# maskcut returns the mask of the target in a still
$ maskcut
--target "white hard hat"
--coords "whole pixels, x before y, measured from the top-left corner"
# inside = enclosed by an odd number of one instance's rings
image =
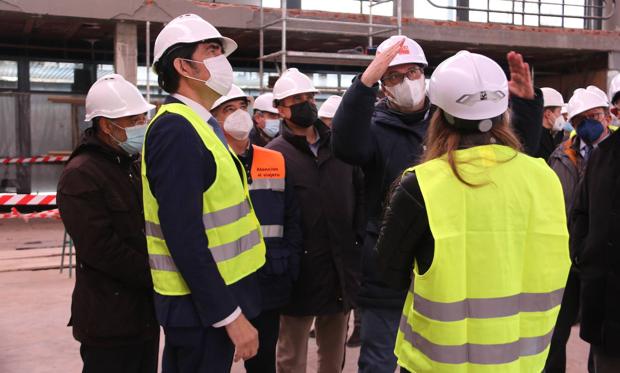
[[[231,39],[221,35],[217,29],[208,22],[199,16],[194,14],[185,14],[175,18],[166,25],[159,34],[156,39],[154,49],[154,56],[153,65],[159,60],[169,48],[177,44],[186,43],[194,43],[209,39],[219,39],[222,43],[224,54],[227,56],[237,49],[237,43]]]
[[[563,97],[560,92],[552,88],[548,87],[541,88],[542,94],[543,92],[544,107],[560,107],[564,105],[564,101]]]
[[[343,97],[337,95],[333,95],[328,97],[326,101],[322,104],[318,112],[318,118],[333,118]]]
[[[442,62],[435,70],[430,78],[429,89],[429,97],[431,102],[453,117],[469,120],[480,120],[494,118],[504,113],[508,107],[508,84],[505,73],[496,62],[485,56],[465,51],[461,51]]]
[[[274,100],[281,100],[287,97],[302,93],[315,93],[320,92],[314,87],[310,78],[306,75],[302,73],[296,68],[289,68],[281,75],[274,85],[273,92],[273,96]]]
[[[561,112],[562,116],[563,114],[567,114],[568,112],[567,107],[567,103],[565,103],[562,105]]]
[[[615,95],[620,92],[620,74],[617,74],[612,80],[609,87],[608,96],[609,100],[613,105],[614,97]]]
[[[568,103],[567,108],[569,121],[577,115],[591,109],[600,107],[607,108],[609,107],[607,100],[607,96],[598,88],[594,86],[589,86],[585,89],[581,88],[576,89]]]
[[[254,100],[254,104],[253,106],[254,110],[258,110],[264,112],[269,112],[275,114],[279,114],[278,110],[273,106],[273,93],[265,93],[260,95]]]
[[[222,96],[215,101],[211,107],[211,110],[213,110],[226,102],[236,99],[244,99],[248,100],[248,97],[243,90],[236,85],[233,84],[230,89],[228,93],[224,96]]]
[[[141,114],[150,111],[156,107],[148,103],[143,97],[136,86],[126,80],[120,74],[108,74],[98,79],[90,88],[86,97],[85,104],[85,121],[89,121],[96,117],[102,117],[114,119]]]
[[[405,36],[399,35],[394,35],[382,42],[377,48],[377,54],[381,54],[390,47],[404,38],[405,42],[402,46],[399,52],[394,59],[390,62],[389,66],[414,63],[417,64],[422,64],[425,68],[428,64],[425,55],[420,45],[413,40]]]

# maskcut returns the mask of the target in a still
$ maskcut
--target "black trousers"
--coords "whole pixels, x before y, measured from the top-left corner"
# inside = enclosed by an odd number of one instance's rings
[[[278,340],[279,330],[279,324],[280,314],[279,310],[265,310],[258,316],[250,321],[257,330],[259,337],[259,349],[256,356],[244,362],[247,373],[276,373],[276,345]]]
[[[234,346],[227,333],[225,327],[217,328],[210,327],[206,328],[200,327],[164,327],[165,339],[162,367],[162,373],[230,373],[234,352]]]
[[[83,361],[83,373],[107,373],[111,372],[126,373],[157,373],[158,363],[159,341],[159,337],[139,344],[125,346],[103,347],[81,344],[80,349],[80,354]]]
[[[566,347],[571,331],[572,326],[577,322],[579,312],[580,284],[579,274],[572,269],[569,273],[562,301],[561,307],[551,341],[549,353],[545,366],[544,373],[564,373],[566,370]],[[588,371],[593,372],[592,354],[590,352],[588,362]]]

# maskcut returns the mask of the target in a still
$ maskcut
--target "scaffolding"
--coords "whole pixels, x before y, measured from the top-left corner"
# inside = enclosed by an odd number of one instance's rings
[[[365,66],[375,57],[361,53],[332,53],[289,50],[287,44],[287,31],[305,31],[295,26],[306,24],[317,25],[311,32],[334,34],[334,30],[321,29],[320,26],[334,25],[364,29],[363,31],[338,31],[339,35],[367,36],[369,49],[373,47],[373,38],[379,35],[391,33],[402,34],[402,0],[368,0],[369,10],[368,23],[363,22],[343,21],[296,17],[289,17],[287,7],[287,0],[281,0],[281,17],[265,23],[264,5],[260,0],[260,9],[259,50],[259,67],[260,93],[264,92],[264,61],[271,61],[275,63],[277,72],[286,70],[287,63],[326,64],[332,65]],[[396,6],[396,25],[390,24],[373,23],[373,8],[378,5],[390,3]],[[265,54],[264,37],[265,31],[270,28],[281,28],[281,48],[276,52]],[[366,0],[360,0],[360,13],[362,13],[362,3]]]

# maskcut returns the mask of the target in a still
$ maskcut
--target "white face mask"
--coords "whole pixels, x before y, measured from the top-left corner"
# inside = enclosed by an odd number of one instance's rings
[[[552,130],[557,132],[562,130],[564,128],[565,122],[564,117],[561,115],[559,115],[555,120],[553,126],[552,125]]]
[[[205,83],[210,88],[221,96],[226,95],[231,89],[233,81],[233,69],[225,55],[221,55],[209,58],[201,61],[210,73],[210,77],[207,81],[189,76],[185,77]],[[184,59],[193,62],[200,63],[199,61]]]
[[[250,131],[253,127],[253,122],[251,117],[249,113],[242,109],[238,109],[227,117],[224,122],[223,127],[226,133],[235,139],[241,141],[246,140],[249,136]]]
[[[411,110],[419,106],[424,101],[426,93],[425,90],[425,80],[422,78],[411,80],[405,78],[401,83],[392,87],[385,87],[386,91],[390,93],[388,99],[400,108],[408,110]]]

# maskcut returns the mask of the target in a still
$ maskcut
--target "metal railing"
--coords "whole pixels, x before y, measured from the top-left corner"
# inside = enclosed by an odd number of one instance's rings
[[[457,20],[468,21],[469,12],[475,12],[486,13],[486,22],[490,22],[490,14],[505,14],[511,16],[511,23],[515,24],[515,17],[520,16],[522,21],[518,24],[525,24],[525,16],[532,16],[538,18],[538,25],[541,25],[540,19],[544,17],[557,18],[561,20],[561,27],[564,27],[566,19],[572,19],[583,20],[586,24],[590,24],[603,21],[612,18],[615,12],[615,0],[584,0],[582,4],[571,3],[567,3],[566,0],[559,0],[555,2],[547,1],[525,0],[486,0],[486,8],[482,7],[470,7],[469,0],[461,1],[457,1],[455,5],[448,5],[440,4],[435,0],[425,0],[434,7],[442,9],[453,10],[457,12]],[[556,8],[559,12],[549,12],[550,7]],[[510,9],[501,6],[501,5],[510,3]],[[464,3],[468,5],[458,5]],[[543,9],[547,6],[547,10]]]

